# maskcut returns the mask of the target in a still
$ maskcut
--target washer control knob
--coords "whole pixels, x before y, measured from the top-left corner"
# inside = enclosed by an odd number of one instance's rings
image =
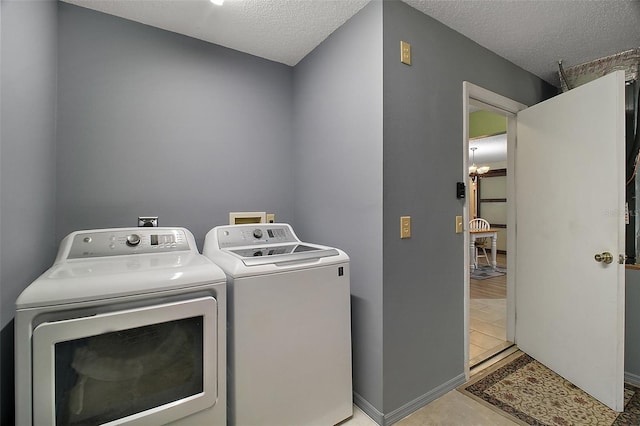
[[[126,237],[126,244],[129,246],[134,247],[138,245],[141,241],[141,239],[139,235],[137,234],[131,234]]]
[[[258,239],[262,238],[263,234],[261,229],[255,229],[253,232],[253,236],[257,239]]]

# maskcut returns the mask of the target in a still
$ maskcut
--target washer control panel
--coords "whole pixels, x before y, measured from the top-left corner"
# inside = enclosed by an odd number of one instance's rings
[[[179,229],[147,228],[129,228],[98,231],[78,232],[72,239],[67,259],[91,258],[132,254],[167,252],[190,250],[189,242],[183,230]]]
[[[295,242],[299,241],[288,224],[248,224],[244,225],[233,225],[218,227],[217,232],[218,248],[227,248],[245,246],[249,246],[259,244],[278,244]]]

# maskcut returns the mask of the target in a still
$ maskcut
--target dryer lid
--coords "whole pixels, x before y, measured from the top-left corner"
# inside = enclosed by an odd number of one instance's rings
[[[179,289],[189,290],[198,287],[219,283],[224,285],[226,278],[224,272],[210,260],[199,254],[182,252],[182,254],[170,253],[148,254],[77,260],[53,265],[23,291],[16,301],[16,308],[21,309],[111,299],[136,295],[156,294]]]

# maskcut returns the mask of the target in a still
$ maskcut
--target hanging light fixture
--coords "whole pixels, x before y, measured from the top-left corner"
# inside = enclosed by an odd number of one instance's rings
[[[485,174],[490,170],[490,166],[487,165],[479,167],[475,164],[475,151],[479,148],[475,147],[471,147],[470,149],[472,152],[472,164],[469,168],[469,175],[474,182],[476,181],[477,177],[477,176]]]

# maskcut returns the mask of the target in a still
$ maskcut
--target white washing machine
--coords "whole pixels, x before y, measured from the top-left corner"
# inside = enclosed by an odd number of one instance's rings
[[[198,252],[193,235],[185,228],[117,228],[74,232],[62,240],[54,265],[23,291],[16,302],[15,338],[16,404],[16,425],[162,425],[226,425],[226,283],[223,271]]]
[[[242,426],[324,426],[336,424],[353,415],[349,261],[348,256],[339,249],[301,242],[288,224],[247,224],[215,227],[206,235],[203,254],[211,259],[224,270],[228,278],[228,424]]]

